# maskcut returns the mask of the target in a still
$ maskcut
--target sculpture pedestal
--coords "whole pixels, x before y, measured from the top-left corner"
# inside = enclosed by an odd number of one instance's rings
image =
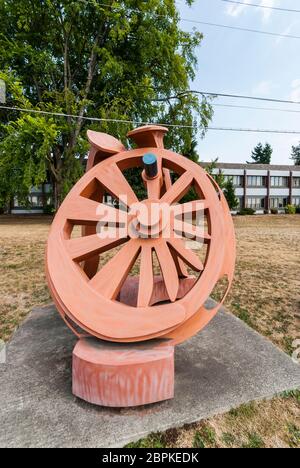
[[[136,407],[174,398],[174,347],[167,343],[163,345],[152,342],[141,344],[118,344],[100,341],[94,338],[83,338],[78,341],[73,352],[73,394],[83,400],[96,405],[108,407]]]

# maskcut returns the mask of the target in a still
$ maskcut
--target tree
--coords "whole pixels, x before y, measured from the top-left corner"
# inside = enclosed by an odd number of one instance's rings
[[[232,178],[226,179],[222,171],[214,171],[217,167],[218,159],[216,159],[211,161],[210,165],[209,165],[206,170],[216,182],[220,188],[223,192],[229,206],[230,210],[235,210],[238,206],[239,202],[235,194],[235,190]]]
[[[211,162],[206,169],[206,170],[210,175],[216,182],[221,189],[223,190],[225,189],[226,181],[223,172],[219,170],[217,171],[216,172],[217,167],[218,159],[217,157],[216,159],[211,161]]]
[[[260,143],[253,149],[251,157],[252,157],[252,161],[246,163],[250,164],[270,164],[273,151],[272,146],[268,143],[266,143],[263,147],[262,143]]]
[[[238,206],[239,203],[237,198],[235,194],[235,190],[232,178],[229,178],[225,183],[225,187],[223,191],[229,207],[231,211],[232,210],[235,210]]]
[[[295,165],[300,165],[300,141],[299,144],[296,146],[292,146],[292,152],[291,154],[292,158],[291,158],[294,162]]]
[[[101,3],[94,0],[85,1],[65,0],[0,0],[0,76],[7,84],[7,104],[33,110],[68,114],[64,118],[39,114],[21,114],[14,110],[0,111],[0,177],[2,197],[10,197],[15,189],[22,194],[32,186],[45,180],[49,174],[53,183],[56,208],[82,172],[82,166],[88,150],[85,131],[89,128],[113,134],[125,142],[127,133],[133,125],[108,120],[92,124],[87,118],[94,115],[102,119],[167,122],[180,126],[171,129],[166,142],[176,151],[191,152],[196,133],[195,126],[199,126],[203,134],[212,116],[212,107],[207,100],[186,92],[195,75],[196,58],[194,49],[200,45],[203,37],[201,33],[187,33],[180,29],[180,18],[174,0],[126,0],[116,3],[111,0]],[[194,0],[186,0],[190,6]]]

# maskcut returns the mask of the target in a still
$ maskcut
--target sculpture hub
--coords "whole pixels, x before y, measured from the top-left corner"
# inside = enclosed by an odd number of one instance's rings
[[[159,200],[152,200],[148,199],[138,204],[130,211],[136,215],[133,221],[133,225],[136,231],[137,237],[145,239],[150,239],[157,238],[161,237],[168,224],[170,223],[170,219],[171,211],[169,205],[160,203]]]

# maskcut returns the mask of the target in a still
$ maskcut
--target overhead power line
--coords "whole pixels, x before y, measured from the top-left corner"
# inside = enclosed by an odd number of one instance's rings
[[[160,125],[171,128],[192,128],[197,129],[197,126],[189,125],[171,124],[167,123],[155,122],[146,122],[130,120],[114,119],[101,118],[93,117],[81,117],[77,115],[44,111],[33,109],[27,109],[16,107],[6,106],[0,105],[0,109],[11,110],[20,112],[31,113],[54,116],[59,117],[69,117],[78,119],[82,118],[82,119],[87,121],[104,122],[111,122],[123,124],[144,125]],[[288,130],[259,129],[245,128],[222,127],[208,126],[207,130],[218,131],[243,132],[252,133],[258,133],[281,134],[291,134],[300,135],[300,131]]]
[[[259,4],[255,4],[244,2],[232,0],[220,0],[227,3],[253,7],[266,9],[279,11],[286,12],[300,13],[300,10],[291,9],[279,7],[274,7],[266,5]]]
[[[86,120],[87,121],[104,122],[121,123],[125,124],[146,125],[161,125],[166,127],[181,128],[197,128],[192,125],[186,125],[162,123],[149,122],[137,121],[121,119],[117,119],[103,118],[82,116],[72,114],[53,112],[44,111],[35,109],[28,109],[16,107],[8,106],[4,106],[0,105],[0,109],[10,110],[15,111],[27,113],[31,113],[43,115],[47,115],[57,117],[64,117],[69,118]]]
[[[176,95],[157,99],[155,100],[159,101],[164,101],[169,100],[178,99],[185,96],[189,94],[199,94],[203,96],[219,97],[234,98],[246,100],[253,100],[258,101],[278,103],[289,104],[293,104],[300,105],[300,101],[288,100],[279,99],[275,98],[267,98],[255,96],[243,95],[232,94],[220,93],[216,93],[198,90],[187,90]]]
[[[293,134],[297,135],[300,134],[300,131],[296,131],[292,130],[291,131],[287,130],[283,130],[263,129],[241,128],[221,127],[208,127],[208,130],[227,131],[235,132],[256,133],[280,134]]]
[[[243,105],[225,104],[213,103],[212,106],[214,107],[233,108],[253,110],[271,111],[276,112],[295,113],[300,113],[300,110],[284,109],[268,107],[264,107],[250,106]]]
[[[300,36],[293,35],[273,32],[254,29],[228,25],[221,24],[208,22],[197,20],[186,18],[180,18],[180,21],[196,24],[205,25],[205,26],[221,28],[247,32],[266,35],[284,38],[295,39],[300,39]],[[98,6],[106,7],[116,11],[121,8],[121,6],[109,5],[105,3],[98,3]],[[130,8],[131,12],[143,13],[141,10],[134,8]],[[155,16],[159,18],[164,18],[167,16],[158,13],[154,13]],[[87,0],[79,0],[85,3],[92,3]]]
[[[254,33],[272,36],[284,38],[296,39],[300,39],[300,36],[292,35],[288,34],[278,33],[260,30],[240,27],[221,24],[195,20],[183,18],[181,18],[181,21],[204,25],[214,27],[228,29],[241,31]]]

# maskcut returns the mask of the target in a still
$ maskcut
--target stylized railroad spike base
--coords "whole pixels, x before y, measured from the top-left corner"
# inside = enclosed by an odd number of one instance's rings
[[[159,346],[154,343],[124,345],[104,342],[91,337],[80,339],[74,349],[73,354],[73,394],[81,399],[96,405],[116,408],[141,406],[174,398],[174,346],[168,345]]]

